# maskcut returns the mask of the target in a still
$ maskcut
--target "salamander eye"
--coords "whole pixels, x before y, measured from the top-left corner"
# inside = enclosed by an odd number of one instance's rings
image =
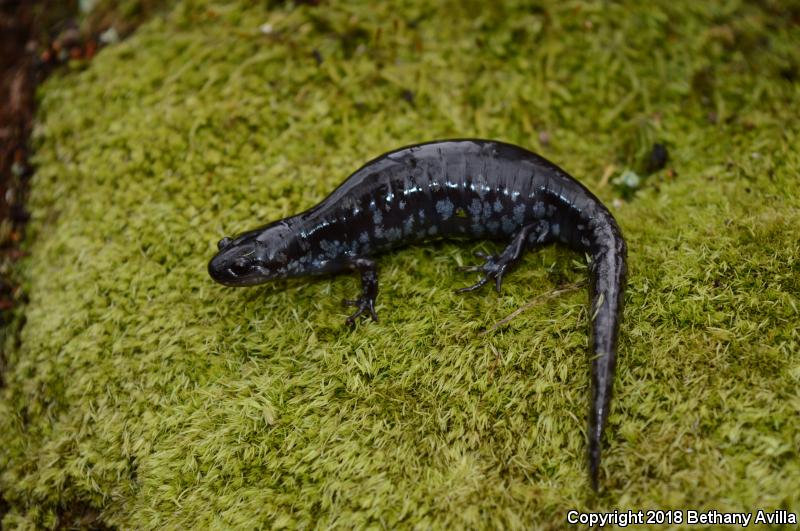
[[[226,248],[230,243],[231,242],[231,238],[227,237],[223,237],[218,243],[218,250],[222,250]]]
[[[245,275],[249,272],[250,268],[249,264],[243,260],[235,260],[230,266],[230,270],[234,275],[239,276]]]

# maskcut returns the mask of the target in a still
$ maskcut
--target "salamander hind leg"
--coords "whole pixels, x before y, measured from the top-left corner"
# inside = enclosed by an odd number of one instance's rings
[[[349,316],[346,321],[348,325],[353,326],[358,318],[363,315],[369,315],[373,321],[379,321],[375,309],[375,302],[378,292],[377,267],[376,263],[372,260],[363,258],[355,258],[350,262],[349,266],[360,273],[362,286],[362,291],[360,297],[354,300],[344,299],[343,304],[357,307],[356,312]]]
[[[459,293],[474,291],[481,288],[491,280],[495,280],[495,289],[500,293],[503,277],[520,259],[526,246],[530,245],[531,239],[536,245],[544,242],[547,236],[548,229],[540,223],[523,226],[507,247],[498,255],[490,255],[480,252],[473,253],[478,257],[485,260],[484,264],[458,267],[462,271],[483,273],[483,278],[473,285],[455,290]]]

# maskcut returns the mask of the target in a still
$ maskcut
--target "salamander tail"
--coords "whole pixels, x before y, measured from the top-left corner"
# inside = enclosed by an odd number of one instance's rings
[[[594,490],[598,490],[602,445],[602,436],[609,413],[616,361],[616,355],[619,324],[623,307],[623,298],[627,274],[626,257],[627,249],[619,229],[612,217],[609,222],[597,228],[595,234],[590,279],[591,319],[590,350],[592,357],[592,386],[589,417],[588,445],[589,449],[588,455],[591,484]]]

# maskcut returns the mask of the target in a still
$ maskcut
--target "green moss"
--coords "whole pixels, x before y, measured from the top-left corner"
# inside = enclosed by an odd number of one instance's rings
[[[103,50],[87,69],[48,81],[41,93],[27,279],[30,299],[19,347],[10,346],[0,409],[0,487],[11,508],[6,526],[52,526],[72,506],[95,507],[104,522],[124,528],[263,527],[563,527],[567,509],[712,508],[719,510],[800,509],[798,314],[800,310],[800,188],[798,52],[790,8],[775,2],[548,3],[536,9],[512,2],[421,2],[262,7],[186,0],[121,44]],[[452,136],[495,137],[535,149],[581,178],[613,207],[629,242],[631,272],[600,496],[592,496],[587,479],[584,436],[588,394],[587,295],[578,289],[536,306],[493,333],[479,333],[534,298],[586,275],[577,256],[557,248],[529,255],[505,283],[503,294],[456,295],[451,290],[468,282],[453,268],[485,244],[436,244],[404,250],[381,258],[380,321],[347,330],[339,301],[357,290],[356,278],[344,277],[279,282],[258,289],[232,290],[212,283],[205,270],[219,237],[308,208],[367,159],[404,144]],[[609,179],[639,168],[653,140],[668,145],[671,170],[650,175],[628,203],[619,201]]]

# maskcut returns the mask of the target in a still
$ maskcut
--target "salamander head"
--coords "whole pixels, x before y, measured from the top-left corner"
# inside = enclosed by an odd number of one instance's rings
[[[244,233],[233,239],[226,237],[220,240],[218,244],[219,251],[209,263],[208,268],[209,275],[216,281],[227,286],[249,286],[288,276],[287,269],[290,253],[290,248],[293,244],[292,232],[283,222],[277,222],[266,227]]]

